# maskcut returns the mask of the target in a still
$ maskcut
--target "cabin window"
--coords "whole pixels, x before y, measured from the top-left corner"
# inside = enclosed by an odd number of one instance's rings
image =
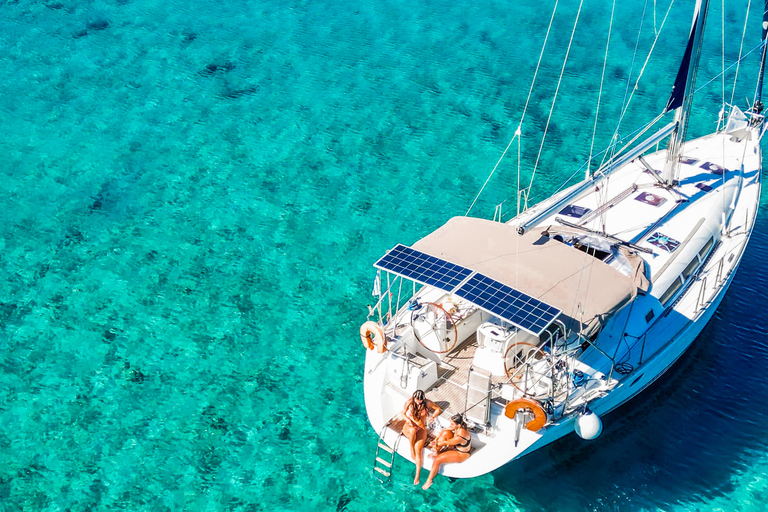
[[[671,285],[662,295],[660,298],[661,305],[666,305],[669,301],[681,288],[683,283],[683,282],[679,275],[677,278]]]
[[[698,267],[698,258],[694,257],[694,258],[683,271],[682,276],[683,280],[687,280],[695,271]]]
[[[710,238],[707,242],[702,248],[699,252],[699,256],[703,261],[711,248],[714,242],[713,238]]]
[[[655,314],[653,310],[650,310],[645,316],[646,322],[649,322],[654,318]]]

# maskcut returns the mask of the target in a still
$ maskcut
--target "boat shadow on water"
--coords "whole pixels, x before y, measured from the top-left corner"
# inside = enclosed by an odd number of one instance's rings
[[[763,441],[768,435],[768,414],[758,398],[768,396],[768,385],[762,377],[768,362],[768,345],[764,326],[768,324],[768,312],[754,301],[767,284],[759,257],[768,247],[768,223],[761,219],[755,230],[755,237],[742,262],[742,267],[718,312],[690,348],[671,369],[631,401],[603,417],[604,430],[596,441],[583,441],[575,435],[569,435],[493,473],[496,488],[513,495],[523,510],[636,510],[687,504],[700,504],[733,493],[738,475],[747,471],[757,458],[767,456]]]

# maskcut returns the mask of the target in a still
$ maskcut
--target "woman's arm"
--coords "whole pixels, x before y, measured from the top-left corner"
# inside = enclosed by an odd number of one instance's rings
[[[427,407],[433,409],[434,411],[431,417],[433,420],[437,419],[442,412],[442,410],[440,406],[433,402],[428,400],[427,405]]]
[[[411,404],[412,399],[409,399],[405,401],[402,412],[403,417],[407,417],[408,416],[408,412]]]
[[[412,426],[417,427],[422,427],[413,415],[412,399],[408,399],[405,404],[403,410],[402,414],[404,419],[409,422]]]
[[[452,431],[453,435],[449,438],[438,439],[437,445],[438,447],[453,446],[465,443],[466,439],[463,438],[462,433],[459,433],[459,429],[457,429]],[[464,436],[468,439],[470,438],[469,432],[464,432],[468,435]]]

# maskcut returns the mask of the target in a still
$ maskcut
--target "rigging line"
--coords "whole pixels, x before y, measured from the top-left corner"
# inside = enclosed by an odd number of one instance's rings
[[[545,37],[545,39],[540,54],[533,79],[531,84],[518,128],[520,129],[524,120],[530,100],[540,67],[543,56],[548,40],[557,8],[559,4],[559,0],[556,0]]]
[[[515,133],[499,159],[486,180],[475,198],[465,214],[467,217],[474,206],[503,159],[516,137],[520,137],[522,124],[525,118],[527,110],[540,68],[544,52],[546,47],[553,23],[554,18],[560,1],[556,0],[539,57],[533,78],[530,87],[522,115]],[[519,177],[518,179],[518,190],[519,188]],[[519,158],[518,160],[518,168],[519,166]]]
[[[654,41],[636,81],[629,98],[626,102],[621,113],[614,135],[612,144],[616,147],[615,139],[619,134],[618,132],[624,117],[634,96],[634,94],[638,87],[639,82],[652,55],[659,38],[659,36],[669,16],[671,9],[674,4],[674,0],[672,0],[669,5],[661,26],[658,33],[656,35]],[[663,113],[645,127],[642,133],[661,118],[665,114]],[[637,138],[636,136],[633,140],[623,146],[619,153],[625,149],[634,142]],[[603,167],[607,153],[603,158],[600,167]],[[615,158],[616,154],[615,152],[610,156],[609,160]],[[639,34],[638,36],[638,44],[639,42]]]
[[[754,52],[762,48],[763,44],[762,42],[743,55],[738,59],[740,60],[735,61],[729,66],[721,73],[715,76],[707,82],[701,86],[695,89],[694,94],[698,93],[708,85],[722,76],[733,67],[738,65],[742,61],[743,61],[750,55]],[[728,103],[729,106],[733,103]]]
[[[745,21],[743,29],[739,52],[739,58],[737,61],[737,66],[733,84],[733,87],[730,101],[730,105],[733,105],[733,103],[736,87],[738,77],[744,42],[748,22],[749,18],[749,14],[751,5],[751,0],[749,0],[746,13]]]
[[[630,142],[634,142],[641,136],[666,114],[662,113],[649,123],[642,127],[637,129],[628,135],[629,136],[633,137]],[[589,163],[586,159],[566,180],[562,182],[557,190],[552,194],[553,196],[565,189],[573,178],[578,174],[581,174],[584,169],[588,166]],[[615,144],[612,144],[607,147],[598,153],[597,156],[603,155],[609,152]],[[504,204],[516,196],[509,196],[500,203]],[[627,148],[623,147],[621,151]]]
[[[566,53],[561,70],[557,85],[544,131],[534,167],[532,173],[529,185],[527,188],[530,192],[543,149],[544,144],[557,98],[572,45],[575,33],[580,17],[580,15],[584,0],[581,0],[579,6]]]
[[[598,165],[598,170],[604,167],[605,163],[613,159],[617,156],[617,147],[622,144],[624,139],[618,132],[618,124],[617,128],[610,140],[610,142],[606,149],[603,153],[603,156],[599,166]],[[646,131],[647,126],[642,129]],[[618,153],[622,152],[618,149]]]
[[[603,67],[601,76],[601,80],[596,110],[591,143],[588,161],[588,167],[586,172],[585,179],[589,177],[590,173],[597,127],[600,107],[604,84],[604,78],[607,65],[607,60],[613,25],[616,0],[613,0],[612,5],[611,17],[609,25],[609,30],[605,50]]]
[[[516,215],[519,215],[520,211],[520,181],[521,163],[520,165],[521,159],[521,142],[518,137],[518,143],[517,166],[517,186],[516,195],[517,199],[516,203],[517,203]],[[526,202],[526,208],[527,206],[527,200]]]
[[[725,103],[725,14],[724,16],[725,8],[725,0],[721,0],[721,52],[722,86],[722,104],[719,118],[723,117],[724,113]],[[719,128],[720,119],[718,119],[718,130]]]
[[[642,129],[638,131],[630,141],[623,145],[621,149],[613,155],[609,161],[613,160],[619,155],[623,152],[629,147],[639,138],[661,119],[666,115],[666,112],[663,112],[660,114],[650,122],[645,125]],[[597,170],[602,169],[605,165],[601,165],[601,168]]]
[[[622,103],[624,105],[626,105],[630,85],[635,62],[637,57],[642,29],[645,21],[645,17],[648,6],[648,0],[646,0],[641,18],[641,22],[637,36],[631,65],[629,69],[629,74]],[[614,139],[620,128],[621,118],[614,132]],[[605,162],[601,162],[601,164]]]
[[[648,0],[646,0],[641,18],[641,22],[637,36],[631,64],[629,70],[624,96],[622,103],[626,106],[627,96],[629,92],[629,84],[631,83],[632,73],[637,56],[643,25],[645,21],[645,17],[648,6]],[[615,150],[619,136],[620,125],[623,118],[623,112],[611,138],[610,144],[607,149],[611,150],[604,153],[603,158],[599,164],[598,169],[603,166],[607,158],[613,158],[615,155]],[[654,31],[655,29],[655,22],[654,24]]]
[[[630,143],[634,142],[652,127],[657,122],[666,115],[666,113],[662,113],[649,123],[627,135],[632,137]],[[585,160],[566,180],[562,182],[558,189],[552,194],[553,196],[565,189],[570,182],[576,175],[581,173],[587,167],[589,162]],[[611,144],[596,155],[598,156],[603,155],[609,152],[616,144]],[[516,196],[509,196],[499,204],[504,204]],[[624,151],[627,147],[623,147],[620,151]],[[517,151],[521,151],[519,147]]]
[[[634,96],[635,91],[637,91],[639,82],[645,70],[652,55],[659,38],[659,36],[667,20],[672,7],[674,4],[675,0],[670,3],[658,33],[656,36],[649,52],[638,76],[629,98],[626,103],[620,117],[619,126]]]
[[[465,214],[467,217],[474,206],[501,162],[504,157],[511,146],[515,139],[519,136],[520,132],[519,128],[518,128],[499,159],[484,183]]]

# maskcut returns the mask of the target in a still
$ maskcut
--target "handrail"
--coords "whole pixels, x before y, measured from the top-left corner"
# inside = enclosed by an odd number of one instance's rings
[[[720,260],[718,264],[718,269],[716,275],[716,283],[720,283],[721,281],[725,255],[720,259]]]

